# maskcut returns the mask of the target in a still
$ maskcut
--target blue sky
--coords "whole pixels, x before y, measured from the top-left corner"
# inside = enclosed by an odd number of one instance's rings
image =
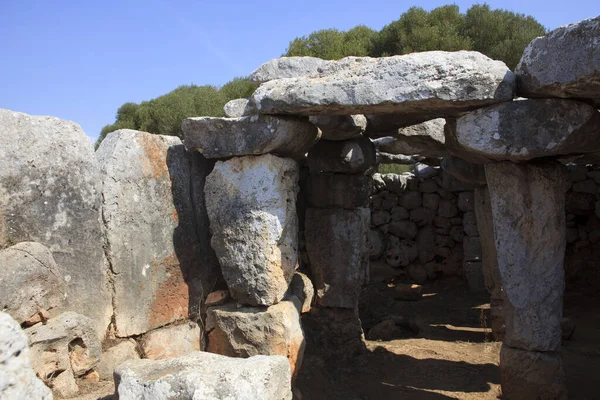
[[[96,138],[102,126],[113,122],[117,108],[126,101],[138,102],[159,96],[182,84],[207,84],[222,85],[235,76],[244,76],[264,62],[281,55],[293,38],[324,28],[348,29],[360,23],[378,29],[397,18],[410,7],[417,5],[429,10],[452,1],[328,0],[281,1],[119,0],[0,0],[0,36],[3,40],[0,55],[0,107],[37,115],[51,115],[78,122],[90,137]],[[600,15],[600,3],[596,0],[549,1],[535,0],[487,1],[494,8],[501,8],[532,15],[548,29]],[[469,1],[454,1],[463,12],[475,2]]]

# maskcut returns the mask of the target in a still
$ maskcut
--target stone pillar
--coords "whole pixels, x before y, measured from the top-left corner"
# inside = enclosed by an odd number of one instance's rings
[[[369,192],[369,180],[364,174],[375,162],[375,148],[368,138],[362,138],[338,141],[322,140],[309,152],[308,163],[310,170],[307,184],[308,206],[305,222],[305,243],[315,288],[316,306],[309,316],[317,329],[313,332],[322,352],[345,356],[351,355],[363,348],[362,331],[358,313],[358,302],[362,286],[368,279],[369,252],[367,242],[370,225]]]
[[[491,296],[490,306],[492,334],[496,340],[503,340],[505,332],[505,327],[502,306],[503,303],[501,281],[494,238],[492,215],[489,190],[486,186],[475,188],[474,193],[475,212],[481,245],[482,254],[483,270],[485,285]]]
[[[497,253],[498,267],[502,281],[506,334],[501,352],[500,370],[503,395],[508,399],[525,399],[534,398],[565,399],[566,395],[560,352],[562,305],[564,286],[563,258],[566,244],[565,207],[565,197],[566,183],[563,168],[558,164],[517,164],[509,162],[489,163],[485,167],[490,195],[494,235]]]

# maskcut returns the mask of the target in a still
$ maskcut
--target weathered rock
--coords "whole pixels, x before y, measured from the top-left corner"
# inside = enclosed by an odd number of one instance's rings
[[[231,100],[224,105],[224,112],[226,117],[231,118],[237,118],[250,115],[257,114],[257,110],[250,101],[246,98],[240,98]]]
[[[475,212],[470,211],[463,214],[463,226],[464,232],[467,236],[472,237],[480,236],[477,220]]]
[[[152,331],[144,335],[140,341],[140,347],[145,359],[162,359],[184,355],[201,349],[201,338],[202,334],[197,323],[189,321],[187,323],[179,325],[160,328]]]
[[[412,182],[416,180],[415,176],[411,173],[396,174],[391,173],[387,174],[382,174],[381,177],[385,183],[388,190],[397,194],[401,194],[410,189],[413,184]]]
[[[418,332],[418,327],[411,319],[404,317],[395,317],[393,318],[387,319],[379,323],[370,329],[367,335],[368,340],[387,341],[403,338],[414,337]]]
[[[439,206],[440,198],[440,196],[436,193],[424,193],[422,196],[422,203],[423,207],[433,210],[437,210]]]
[[[378,173],[376,173],[371,176],[371,187],[373,192],[379,192],[385,189],[386,188],[386,184],[382,177],[382,175]],[[598,179],[600,180],[600,174]]]
[[[91,319],[73,312],[66,312],[49,320],[45,325],[39,324],[26,330],[31,351],[32,366],[38,376],[46,383],[52,386],[52,381],[60,372],[64,371],[80,377],[100,363],[102,349],[95,330],[95,324]]]
[[[439,157],[448,155],[444,145],[445,141],[444,132],[445,119],[441,118],[437,118],[429,121],[399,129],[396,131],[386,132],[384,136],[374,140],[374,144],[380,151],[393,154],[414,155],[416,154],[427,157]]]
[[[199,313],[188,306],[199,301],[202,294],[201,278],[198,266],[202,252],[196,234],[195,218],[190,185],[192,155],[187,153],[178,137],[157,135],[131,130],[120,130],[111,133],[103,140],[96,153],[102,172],[103,215],[107,245],[106,250],[113,275],[114,291],[114,314],[117,336],[124,337],[137,335],[178,320],[186,319],[192,313]]]
[[[451,174],[443,170],[441,175],[442,185],[442,189],[446,192],[443,194],[441,190],[438,192],[443,199],[447,200],[453,196],[451,192],[457,192],[474,190],[475,187],[480,186],[477,184],[471,183],[460,180]]]
[[[312,311],[304,316],[302,321],[307,340],[310,340],[311,348],[318,348],[320,356],[326,359],[351,360],[362,351],[366,348],[362,339],[363,333],[359,316],[358,309],[319,307],[314,307]]]
[[[371,283],[375,282],[376,283],[391,280],[400,276],[404,274],[402,270],[392,267],[381,261],[371,261],[369,265],[369,277]]]
[[[359,114],[357,115],[329,116],[313,116],[309,117],[309,121],[317,126],[322,131],[322,139],[335,141],[338,140],[346,140],[361,137],[367,126],[367,118],[363,115]]]
[[[314,287],[309,277],[305,274],[301,272],[296,271],[291,282],[289,290],[291,294],[298,298],[302,302],[301,313],[305,313],[310,311],[311,307],[314,297]]]
[[[191,151],[198,151],[205,157],[209,159],[236,156],[258,155],[272,153],[284,157],[303,158],[308,150],[319,139],[319,132],[317,128],[305,119],[290,117],[276,117],[255,115],[235,118],[197,117],[184,119],[182,123],[182,129],[184,133],[184,146]]]
[[[496,247],[494,237],[492,213],[489,191],[487,187],[476,188],[474,192],[475,213],[478,232],[480,236],[480,240],[482,256],[484,279],[485,284],[493,299],[501,299],[501,279],[498,265]]]
[[[74,376],[71,370],[67,370],[62,372],[61,372],[52,380],[51,385],[53,392],[57,394],[60,398],[73,398],[79,394],[79,388],[76,381]]]
[[[510,163],[486,164],[486,173],[490,195],[498,263],[504,294],[504,313],[506,320],[506,336],[504,343],[510,347],[533,351],[557,351],[560,347],[561,336],[560,325],[564,284],[563,262],[566,243],[565,215],[564,211],[566,183],[564,171],[559,164],[521,165]]]
[[[54,261],[51,251],[41,244],[33,242],[22,242],[11,247],[0,251],[0,309],[8,313],[21,324],[41,312],[49,312],[54,316],[64,303],[65,293],[65,286],[61,271]]]
[[[436,167],[421,163],[416,163],[411,169],[411,173],[415,175],[415,177],[421,181],[431,179],[435,177],[439,174],[439,167]]]
[[[410,211],[410,220],[416,223],[420,228],[427,225],[431,225],[434,217],[435,217],[435,211],[427,208],[419,207],[421,208],[414,209]]]
[[[418,227],[415,222],[406,220],[401,220],[403,221],[398,221],[390,223],[389,228],[389,232],[399,238],[404,239],[414,239],[416,236],[418,231]]]
[[[463,237],[463,244],[464,260],[468,262],[469,261],[482,261],[482,249],[480,237],[476,236],[477,237]]]
[[[439,187],[435,180],[431,179],[427,180],[419,183],[419,191],[423,193],[434,193],[439,191]]]
[[[596,183],[592,180],[591,179],[587,179],[573,184],[572,189],[573,191],[581,193],[585,193],[596,194],[597,192],[598,187]]]
[[[456,205],[455,205],[451,202],[447,200],[441,200],[439,204],[438,213],[439,216],[446,218],[452,218],[458,215],[458,209]]]
[[[219,290],[209,293],[209,294],[206,298],[204,303],[206,307],[210,307],[218,305],[225,304],[230,298],[231,297],[228,290]]]
[[[195,352],[184,356],[161,360],[130,360],[120,366],[115,372],[116,391],[120,400],[152,399],[157,400],[188,400],[195,399],[218,400],[230,399],[247,400],[261,399],[270,400],[292,400],[290,369],[286,359],[279,356],[256,356],[246,359],[234,358],[203,352]]]
[[[365,208],[353,210],[308,208],[306,213],[305,228],[306,246],[316,290],[317,302],[320,306],[330,307],[353,308],[357,306],[361,287],[368,273],[369,250],[367,240],[370,224],[370,210]]]
[[[270,155],[234,158],[224,162],[217,162],[212,173],[207,177],[205,189],[206,205],[213,235],[211,242],[219,259],[223,274],[233,298],[245,304],[256,305],[272,305],[282,299],[292,278],[297,262],[298,221],[296,211],[296,197],[298,190],[298,166],[295,161]]]
[[[396,206],[391,209],[391,217],[392,221],[400,221],[402,220],[409,219],[410,214],[409,213],[404,207]]]
[[[111,296],[107,281],[107,270],[103,247],[101,216],[101,188],[100,171],[89,139],[77,124],[52,117],[33,116],[0,109],[0,159],[3,166],[0,171],[0,249],[25,241],[39,242],[49,248],[57,265],[61,268],[60,279],[65,282],[67,296],[64,310],[72,310],[90,317],[95,323],[98,336],[103,336],[112,316]]]
[[[564,97],[592,99],[598,108],[600,105],[600,49],[598,45],[598,39],[600,35],[600,16],[561,27],[552,31],[545,36],[534,39],[525,49],[522,57],[516,69],[519,93],[525,97]]]
[[[421,117],[419,122],[435,118],[452,115],[471,109],[512,99],[515,85],[515,77],[504,63],[492,60],[480,53],[463,51],[455,52],[432,51],[384,58],[350,57],[334,62],[329,62],[319,73],[292,79],[273,80],[263,84],[251,96],[262,114],[336,115],[392,113],[404,115],[408,118],[417,115]]]
[[[371,224],[374,226],[378,226],[389,223],[391,219],[391,214],[387,211],[383,210],[380,210],[372,212],[371,217]]]
[[[255,70],[249,76],[249,80],[253,83],[262,83],[277,79],[294,78],[305,76],[312,76],[319,73],[334,62],[314,57],[281,57],[269,61],[263,64]]]
[[[460,211],[465,212],[469,212],[474,211],[474,192],[470,191],[466,192],[460,192],[458,196],[458,200],[457,205]]]
[[[379,259],[383,253],[386,249],[387,240],[385,234],[378,230],[370,230],[368,238],[369,252],[369,256],[371,260]]]
[[[486,185],[485,171],[483,165],[471,163],[460,158],[449,155],[443,158],[442,161],[441,166],[444,171],[461,181],[478,185]]]
[[[564,400],[568,398],[564,382],[564,375],[560,353],[527,351],[512,348],[504,344],[500,353],[500,374],[503,398],[510,400],[525,399],[549,399]]]
[[[302,302],[293,295],[285,300],[268,308],[260,307],[240,307],[235,303],[210,308],[207,312],[206,329],[208,333],[208,342],[207,351],[218,354],[235,357],[249,357],[257,355],[280,355],[287,358],[291,368],[292,376],[296,375],[301,367],[305,344],[304,334],[300,324],[300,314],[302,307]]]
[[[418,248],[415,242],[408,240],[400,240],[398,244],[389,248],[385,254],[385,260],[387,264],[394,268],[407,266],[419,256],[418,252]]]
[[[308,205],[312,207],[325,208],[353,208],[368,207],[369,203],[369,177],[362,175],[332,174],[310,174],[307,179],[306,188],[307,186],[307,196]]]
[[[595,204],[597,200],[596,195],[585,193],[572,192],[568,192],[566,196],[566,208],[567,212],[577,215],[587,215],[595,212]]]
[[[102,358],[96,369],[97,369],[99,376],[101,380],[113,380],[113,373],[115,369],[126,361],[133,359],[139,359],[140,357],[136,350],[136,343],[132,338],[119,343],[116,345],[111,347],[102,353]]]
[[[403,207],[408,210],[412,210],[420,207],[422,203],[421,193],[417,191],[407,191],[400,197],[399,201],[399,205]]]
[[[591,153],[600,151],[600,112],[586,103],[572,100],[554,99],[532,99],[499,104],[473,111],[455,120],[449,120],[446,126],[446,144],[452,153],[466,160],[477,163],[485,163],[491,160],[500,161],[505,160],[519,162],[543,157],[560,156],[570,154]]]
[[[436,244],[436,235],[434,230],[432,226],[428,225],[420,229],[416,237],[416,241],[418,249],[419,255],[419,259],[421,263],[425,263],[432,260],[435,256],[434,251]]]
[[[307,163],[311,173],[343,173],[350,174],[361,173],[365,171],[375,164],[376,160],[375,148],[372,142],[368,138],[360,137],[362,138],[340,141],[335,141],[321,140],[309,151],[308,156]]]
[[[3,312],[0,312],[0,398],[4,399],[19,400],[29,400],[34,399],[47,400],[51,400],[53,397],[50,389],[43,384],[41,380],[37,378],[30,362],[30,355],[27,338],[21,329],[18,322],[11,318],[11,316]]]

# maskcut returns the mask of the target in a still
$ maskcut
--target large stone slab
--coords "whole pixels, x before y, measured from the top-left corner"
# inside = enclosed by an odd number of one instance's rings
[[[304,353],[305,343],[304,335],[300,322],[300,315],[302,308],[302,302],[294,296],[290,296],[289,298],[267,308],[263,307],[238,307],[236,302],[209,308],[207,314],[206,329],[208,333],[208,342],[207,351],[223,355],[235,357],[249,357],[257,355],[280,355],[286,357],[290,364],[292,376],[297,375],[301,366]]]
[[[369,138],[361,137],[362,138],[339,141],[320,140],[308,153],[307,164],[311,173],[338,173],[355,174],[364,172],[376,163],[376,154],[375,147]]]
[[[521,100],[487,107],[469,113],[455,120],[449,120],[446,126],[446,144],[451,152],[465,160],[477,163],[485,163],[491,160],[499,161],[506,160],[518,162],[544,157],[556,157],[573,154],[596,152],[600,151],[600,112],[588,104],[572,100],[554,99],[533,99],[531,100]]]
[[[49,248],[57,265],[61,267],[60,279],[66,283],[66,309],[75,311],[93,319],[99,336],[103,336],[110,321],[112,313],[110,289],[108,285],[106,260],[104,256],[101,217],[101,187],[100,170],[89,139],[77,124],[56,118],[43,116],[32,116],[7,110],[0,110],[0,221],[0,249],[24,241],[39,242]]]
[[[490,196],[488,188],[485,186],[474,189],[474,207],[481,246],[484,280],[486,288],[490,293],[493,299],[502,299],[502,289],[501,278],[498,266],[498,260],[494,234],[493,220]]]
[[[434,51],[382,58],[350,57],[328,63],[317,71],[301,77],[272,80],[261,85],[251,96],[261,114],[332,115],[395,113],[402,114],[408,118],[418,116],[422,118],[419,122],[439,117],[454,115],[471,109],[512,99],[515,85],[514,75],[502,62],[492,60],[480,53],[464,51],[456,52]]]
[[[187,149],[200,152],[203,156],[209,159],[272,153],[284,157],[303,158],[307,151],[319,138],[318,128],[305,119],[290,117],[254,116],[234,118],[198,117],[184,119],[181,126],[184,133],[184,143]]]
[[[596,107],[600,107],[600,48],[599,44],[600,36],[600,16],[561,27],[552,31],[545,36],[534,39],[525,49],[522,57],[516,69],[519,94],[525,97],[565,97],[594,100]]]
[[[200,271],[205,266],[200,263],[200,246],[196,236],[194,208],[190,186],[191,176],[192,155],[187,154],[178,137],[156,135],[132,130],[120,130],[111,133],[103,140],[96,154],[102,171],[103,216],[107,243],[106,251],[113,275],[114,293],[114,316],[117,336],[124,337],[141,334],[174,321],[186,319],[196,310],[190,309],[190,305],[200,301],[202,294]]]
[[[363,115],[359,114],[357,115],[327,116],[313,116],[309,117],[309,121],[317,126],[321,130],[323,139],[328,140],[346,140],[360,137],[366,129],[367,123],[367,118]]]
[[[305,76],[312,76],[319,73],[325,68],[334,63],[333,61],[325,60],[314,57],[281,57],[269,61],[261,65],[248,76],[249,80],[253,83],[263,83],[274,79],[295,78]]]
[[[237,157],[224,162],[217,162],[212,173],[207,178],[205,187],[206,205],[213,235],[211,242],[219,260],[225,280],[233,297],[243,303],[251,305],[272,305],[281,300],[287,290],[297,264],[298,219],[296,212],[296,197],[298,190],[299,167],[296,161],[271,155],[264,155],[257,157]]]
[[[563,262],[566,243],[565,198],[566,184],[564,167],[557,163],[520,165],[508,162],[485,165],[490,196],[495,242],[504,298],[504,313],[506,321],[506,336],[504,343],[510,347],[533,351],[558,351],[561,343],[561,331],[560,324],[563,306],[564,276]]]
[[[54,261],[52,254],[48,248],[38,243],[32,242],[22,242],[0,251],[0,309],[8,313],[21,324],[31,319],[35,319],[36,314],[44,314],[44,319],[58,314],[64,304],[65,292],[65,283],[61,275],[61,271]]]
[[[19,400],[51,400],[53,396],[49,388],[45,386],[41,380],[37,378],[30,362],[30,355],[27,338],[21,329],[18,322],[11,318],[11,316],[3,312],[0,312],[0,398],[4,399]]]
[[[560,353],[527,351],[511,348],[504,344],[501,349],[500,356],[500,374],[502,390],[502,397],[510,400],[533,399],[543,399],[566,400],[568,397],[564,381],[564,373]]]
[[[358,174],[354,175],[344,174],[310,174],[307,179],[306,184],[306,197],[309,206],[320,208],[345,208],[349,209],[369,206],[370,184],[370,177]]]
[[[224,112],[227,118],[236,118],[249,115],[256,114],[256,110],[252,103],[246,98],[240,98],[231,100],[224,105]]]
[[[316,291],[317,303],[325,307],[356,308],[361,287],[368,279],[369,248],[367,241],[367,236],[370,230],[370,208],[361,208],[353,210],[308,208],[306,212],[305,227],[305,242]]]
[[[376,147],[381,151],[386,153],[395,154],[414,155],[416,154],[427,157],[438,157],[446,155],[444,131],[445,119],[439,118],[415,125],[389,132],[383,137],[374,140]]]
[[[255,356],[247,359],[233,358],[202,352],[196,352],[184,356],[162,360],[130,360],[118,367],[115,372],[116,391],[120,400],[137,400],[142,399],[165,400],[188,400],[195,399],[218,400],[234,399],[239,400],[292,400],[290,369],[286,359],[280,356]]]

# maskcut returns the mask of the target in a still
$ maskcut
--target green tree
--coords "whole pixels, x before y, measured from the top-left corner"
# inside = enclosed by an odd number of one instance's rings
[[[363,25],[359,25],[346,32],[335,29],[325,29],[314,32],[307,36],[297,38],[291,41],[284,56],[310,56],[330,60],[338,59],[350,56],[370,56],[373,42],[377,34],[377,32]]]

